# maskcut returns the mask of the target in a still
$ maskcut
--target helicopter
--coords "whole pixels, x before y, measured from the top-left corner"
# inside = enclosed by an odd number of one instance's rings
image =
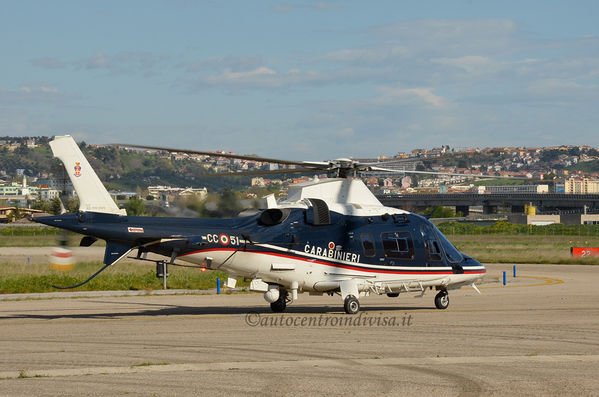
[[[428,289],[437,291],[434,300],[435,308],[446,309],[449,305],[449,291],[470,286],[480,293],[476,285],[485,275],[486,269],[479,261],[459,251],[427,217],[400,209],[385,207],[356,175],[363,171],[396,172],[377,163],[360,163],[347,158],[323,162],[303,161],[299,162],[253,156],[185,150],[139,145],[118,145],[126,147],[215,156],[282,164],[293,168],[265,171],[238,172],[231,175],[299,172],[304,173],[329,173],[332,177],[312,180],[289,187],[288,198],[276,200],[274,195],[266,196],[266,208],[236,218],[222,219],[131,216],[117,206],[72,137],[65,135],[54,137],[50,144],[54,156],[61,160],[79,197],[80,205],[78,212],[35,218],[37,222],[82,234],[80,246],[90,246],[100,238],[106,241],[103,267],[85,281],[69,288],[84,284],[108,267],[135,252],[134,258],[148,261],[148,253],[158,254],[163,259],[155,260],[158,274],[181,261],[210,270],[219,270],[227,273],[226,288],[235,288],[238,276],[249,280],[250,291],[261,292],[273,312],[283,312],[289,304],[298,300],[300,294],[340,296],[346,314],[357,314],[360,309],[360,298],[375,294],[395,298],[404,293],[417,293],[422,297]]]

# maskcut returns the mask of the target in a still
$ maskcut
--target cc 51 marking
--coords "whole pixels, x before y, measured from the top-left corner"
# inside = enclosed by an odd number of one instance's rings
[[[230,235],[223,233],[218,234],[207,234],[202,236],[202,239],[207,242],[213,244],[219,244],[225,246],[238,246],[240,243],[239,237],[234,235]]]

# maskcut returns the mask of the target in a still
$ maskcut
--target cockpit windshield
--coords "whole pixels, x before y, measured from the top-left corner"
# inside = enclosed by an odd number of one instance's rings
[[[451,263],[458,263],[463,261],[464,259],[462,255],[435,225],[431,224],[435,231],[444,249],[447,260]]]

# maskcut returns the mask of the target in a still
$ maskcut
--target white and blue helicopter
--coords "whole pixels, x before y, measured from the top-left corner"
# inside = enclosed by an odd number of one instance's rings
[[[323,162],[302,162],[137,145],[123,146],[254,160],[296,166],[292,169],[244,173],[249,174],[304,172],[335,174],[333,178],[317,179],[290,187],[288,197],[278,201],[272,195],[267,198],[266,208],[247,216],[229,219],[177,218],[130,216],[117,206],[71,136],[55,136],[50,143],[53,153],[65,166],[80,201],[79,212],[36,218],[37,222],[83,234],[80,246],[89,246],[99,239],[106,240],[104,266],[83,284],[108,267],[136,251],[136,259],[147,259],[147,253],[158,254],[165,259],[157,262],[157,268],[182,261],[212,270],[219,270],[228,273],[227,288],[235,288],[238,276],[250,280],[250,290],[262,292],[274,312],[283,312],[288,304],[297,300],[300,293],[340,295],[346,314],[356,314],[360,308],[359,298],[373,294],[397,297],[402,293],[415,292],[423,295],[429,289],[438,291],[434,300],[437,309],[446,309],[449,304],[448,291],[470,285],[478,291],[476,284],[485,276],[486,268],[476,260],[458,251],[446,237],[425,217],[403,210],[383,206],[361,180],[351,177],[362,171],[395,172],[375,164],[365,164],[346,159]]]

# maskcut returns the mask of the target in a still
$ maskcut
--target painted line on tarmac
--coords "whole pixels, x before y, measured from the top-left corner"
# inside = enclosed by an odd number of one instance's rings
[[[535,282],[534,283],[505,285],[493,286],[482,286],[478,288],[480,289],[508,288],[532,287],[539,286],[543,286],[561,284],[565,282],[559,279],[553,278],[534,276],[519,276],[516,278],[523,278],[537,280],[541,280],[541,283]]]
[[[490,356],[438,357],[404,358],[358,359],[323,359],[288,361],[236,362],[194,363],[172,364],[143,364],[124,367],[98,367],[59,369],[21,370],[0,372],[0,379],[72,377],[93,375],[151,373],[194,371],[215,371],[283,368],[312,367],[355,367],[356,364],[366,366],[380,366],[403,365],[418,366],[453,365],[509,364],[530,363],[566,363],[577,362],[592,363],[599,362],[599,355],[539,355],[535,356]]]

